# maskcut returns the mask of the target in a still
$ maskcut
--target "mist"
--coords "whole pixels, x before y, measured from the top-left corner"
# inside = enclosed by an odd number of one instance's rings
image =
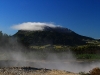
[[[53,69],[64,70],[77,73],[82,72],[88,72],[92,69],[96,67],[100,67],[100,62],[98,61],[86,61],[84,60],[80,61],[76,59],[74,54],[69,48],[67,52],[63,52],[59,53],[51,52],[47,50],[42,53],[43,52],[38,52],[34,50],[35,51],[31,51],[25,48],[24,47],[24,46],[17,42],[16,41],[15,43],[16,39],[11,39],[8,41],[10,41],[9,43],[13,45],[14,45],[11,49],[11,46],[7,45],[9,46],[5,46],[1,48],[0,49],[0,67],[30,67],[28,66],[32,67],[41,68]],[[28,50],[27,51],[27,52],[24,51]],[[44,56],[41,56],[42,55]]]
[[[96,67],[100,67],[100,63],[98,62],[93,61],[95,62],[84,61],[83,63],[83,61],[81,62],[76,60],[71,52],[65,53],[59,53],[58,55],[55,53],[47,53],[47,57],[44,59],[40,59],[42,58],[38,56],[38,52],[36,55],[36,52],[29,53],[28,52],[26,56],[24,53],[23,53],[19,51],[20,52],[8,52],[6,53],[5,51],[5,56],[7,57],[4,57],[4,55],[2,56],[0,64],[1,64],[0,66],[5,67],[29,67],[27,66],[33,67],[40,68],[55,69],[64,70],[72,72],[77,72],[75,73],[82,72],[88,72],[92,69]],[[57,56],[59,55],[62,57]]]

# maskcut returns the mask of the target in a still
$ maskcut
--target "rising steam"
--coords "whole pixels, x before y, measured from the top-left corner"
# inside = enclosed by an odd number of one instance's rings
[[[10,47],[4,48],[3,47],[3,52],[0,52],[0,67],[10,67],[8,66],[15,67],[20,67],[27,66],[39,68],[55,69],[64,70],[72,72],[77,72],[75,73],[84,72],[82,71],[88,72],[92,69],[96,67],[100,67],[100,65],[99,61],[97,62],[93,62],[83,61],[81,62],[76,60],[76,59],[73,53],[69,50],[67,51],[69,52],[58,53],[58,54],[56,53],[48,52],[48,49],[46,53],[45,52],[46,57],[45,59],[41,59],[41,56],[38,56],[42,54],[40,53],[42,52],[38,53],[34,51],[28,52],[26,53],[23,51],[24,49],[22,46],[17,43],[13,50],[9,51]],[[27,51],[29,51],[28,49]]]

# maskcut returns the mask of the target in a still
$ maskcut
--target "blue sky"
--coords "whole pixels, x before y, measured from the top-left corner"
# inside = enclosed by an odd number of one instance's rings
[[[13,34],[17,32],[17,30],[15,30],[11,29],[11,26],[18,24],[24,23],[27,22],[51,22],[57,25],[61,25],[62,26],[70,29],[76,32],[77,33],[82,35],[91,37],[96,38],[100,38],[100,34],[99,36],[100,30],[100,0],[0,0],[0,30],[1,30],[5,33],[13,35]]]

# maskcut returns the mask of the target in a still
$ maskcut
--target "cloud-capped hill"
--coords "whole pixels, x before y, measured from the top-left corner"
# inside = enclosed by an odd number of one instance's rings
[[[29,31],[53,31],[60,32],[67,33],[74,32],[70,30],[70,29],[62,27],[63,26],[52,24],[54,23],[50,23],[38,22],[26,22],[24,23],[18,24],[11,27],[12,28],[16,30]]]

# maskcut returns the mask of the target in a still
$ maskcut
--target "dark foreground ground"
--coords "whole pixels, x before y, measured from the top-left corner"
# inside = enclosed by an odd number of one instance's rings
[[[0,60],[0,75],[80,75],[78,73],[74,73],[67,71],[63,70],[51,69],[47,69],[43,67],[44,68],[35,68],[37,66],[38,66],[38,65],[39,64],[43,65],[47,65],[50,63],[46,64],[47,62],[46,63],[42,61],[43,62],[38,62],[40,63],[37,62],[33,62],[23,61],[7,60]],[[29,66],[31,65],[31,67],[21,67],[26,65]],[[39,63],[38,64],[36,65],[37,64],[35,63]],[[35,66],[34,68],[33,66],[34,66]]]
[[[18,61],[12,60],[0,60],[0,75],[80,75],[77,73],[84,71],[86,71],[87,68],[87,71],[93,68],[98,66],[99,64],[99,60],[98,62],[96,61],[97,62],[92,61],[94,62],[84,61],[74,61],[66,62],[64,60],[62,64],[62,62],[54,61],[53,62],[49,61],[22,61],[18,60],[20,61],[16,60]],[[32,66],[30,67],[27,66]],[[34,68],[35,67],[37,68]],[[90,67],[92,68],[89,68]],[[73,72],[75,73],[72,73]]]
[[[6,67],[4,68],[0,68],[0,75],[80,75],[76,73],[67,72],[67,71],[53,70],[40,68],[26,67]]]

